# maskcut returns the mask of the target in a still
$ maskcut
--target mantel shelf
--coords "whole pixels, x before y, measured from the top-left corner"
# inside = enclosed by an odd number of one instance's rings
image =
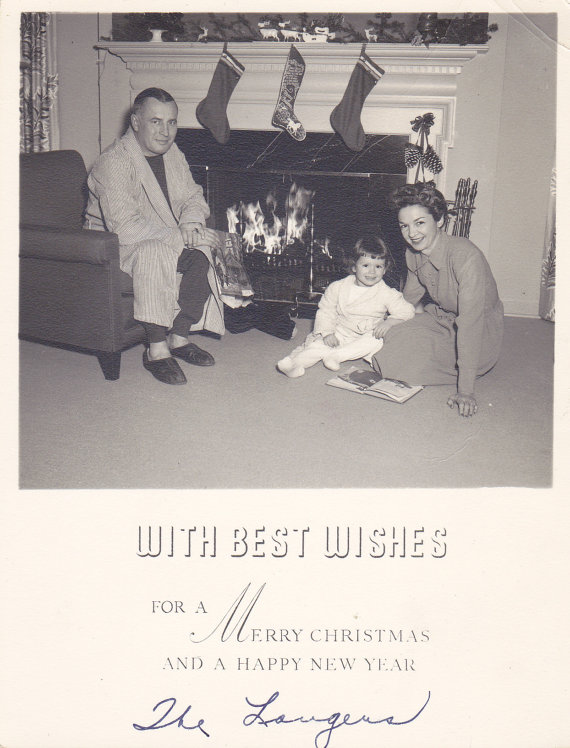
[[[488,45],[434,45],[429,48],[407,44],[394,44],[372,43],[366,46],[366,53],[389,73],[418,73],[452,75],[460,73],[464,65],[478,55],[488,52]],[[101,42],[96,47],[120,58],[130,70],[154,68],[202,69],[206,66],[215,67],[223,48],[223,43],[173,42]],[[336,44],[332,43],[305,43],[296,45],[307,65],[335,69],[352,67],[363,46],[359,43]],[[291,45],[284,42],[229,42],[229,50],[246,66],[262,67],[283,66]]]

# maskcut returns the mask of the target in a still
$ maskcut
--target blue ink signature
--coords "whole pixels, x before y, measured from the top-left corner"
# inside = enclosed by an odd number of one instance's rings
[[[172,697],[158,702],[153,708],[153,712],[170,702],[169,708],[153,723],[146,726],[134,723],[133,724],[134,729],[144,731],[165,728],[175,725],[186,730],[193,730],[197,729],[207,737],[211,736],[204,728],[204,719],[199,719],[196,724],[191,725],[185,724],[185,718],[193,707],[190,705],[184,710],[180,716],[175,718],[168,722],[163,721],[169,716],[176,704],[176,699]]]
[[[266,709],[278,699],[280,693],[276,690],[267,700],[257,704],[245,696],[246,703],[255,710],[243,718],[242,723],[246,728],[256,724],[267,727],[273,724],[278,725],[317,723],[323,723],[328,725],[315,735],[314,742],[315,748],[328,748],[334,731],[342,727],[350,727],[362,723],[372,725],[385,724],[393,726],[402,726],[410,723],[419,717],[426,707],[431,697],[431,692],[428,692],[426,701],[412,717],[404,720],[396,720],[393,715],[375,719],[365,715],[353,719],[349,713],[335,712],[326,717],[300,716],[290,718],[283,714],[275,717],[269,717],[264,714]],[[133,728],[142,731],[160,729],[173,726],[187,730],[197,730],[205,736],[210,737],[204,726],[204,719],[198,719],[195,724],[187,724],[185,720],[192,708],[190,704],[183,712],[167,721],[176,705],[176,700],[174,696],[160,701],[153,708],[153,713],[162,708],[163,712],[152,724],[144,725],[133,723]]]
[[[267,727],[272,724],[313,723],[324,723],[329,725],[317,733],[314,739],[315,748],[328,748],[333,732],[343,726],[349,727],[362,723],[373,725],[382,724],[382,723],[394,726],[406,725],[417,719],[426,707],[431,697],[431,692],[429,692],[426,700],[422,707],[411,717],[405,720],[398,721],[392,716],[374,719],[366,715],[353,719],[349,713],[343,715],[339,711],[325,717],[309,717],[301,716],[289,718],[282,714],[276,717],[268,718],[263,715],[268,706],[276,701],[280,694],[276,690],[267,700],[261,703],[255,703],[246,697],[247,704],[257,710],[245,716],[242,723],[247,727],[257,724]]]

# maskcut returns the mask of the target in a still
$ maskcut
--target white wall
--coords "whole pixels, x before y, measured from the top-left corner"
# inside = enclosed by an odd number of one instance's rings
[[[509,22],[508,44],[506,53],[494,200],[491,228],[491,253],[493,268],[506,310],[526,314],[537,314],[540,288],[539,282],[543,249],[550,178],[555,156],[556,94],[556,46],[551,40],[540,33],[540,29],[527,27],[521,17],[510,17]]]
[[[494,195],[503,88],[503,74],[507,43],[507,22],[498,19],[499,30],[492,35],[487,53],[478,55],[464,67],[457,80],[457,99],[454,147],[449,151],[447,173],[445,179],[446,197],[452,200],[459,177],[478,181],[478,190],[472,222],[470,237],[481,249],[492,264],[491,239],[491,225],[494,203]]]
[[[81,153],[88,169],[99,154],[99,106],[97,54],[93,47],[98,42],[98,15],[93,13],[56,13],[57,67],[59,78],[58,101],[60,137],[60,148],[77,150]]]
[[[539,280],[550,172],[553,165],[555,145],[556,93],[554,89],[556,50],[548,35],[553,36],[553,15],[520,17],[498,14],[489,19],[500,27],[492,36],[487,54],[479,55],[465,66],[458,79],[455,143],[450,151],[445,178],[446,197],[452,197],[459,177],[478,179],[479,187],[470,238],[485,252],[494,272],[507,313],[536,315],[538,311]],[[81,152],[89,168],[100,151],[97,53],[93,48],[98,39],[98,16],[94,14],[58,14],[57,18],[58,69],[60,77],[59,102],[61,148],[73,148]],[[129,103],[125,102],[114,111],[101,111],[102,144],[105,148],[115,136]],[[121,62],[108,56],[101,68],[102,75],[113,77],[127,75]]]
[[[455,147],[450,151],[446,187],[449,198],[460,176],[480,180],[470,238],[485,252],[493,270],[507,313],[538,315],[539,283],[550,173],[554,162],[556,126],[556,48],[549,36],[554,36],[555,17],[551,14],[522,17],[497,14],[489,19],[500,27],[492,36],[487,54],[478,56],[465,67],[459,77]]]

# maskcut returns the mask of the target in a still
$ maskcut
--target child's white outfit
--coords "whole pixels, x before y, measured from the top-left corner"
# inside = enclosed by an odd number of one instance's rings
[[[402,293],[390,287],[382,280],[372,286],[363,286],[357,285],[355,276],[351,274],[343,279],[332,283],[328,286],[319,303],[313,331],[306,339],[303,345],[294,349],[289,355],[277,363],[279,370],[291,377],[301,376],[307,367],[311,366],[322,360],[325,366],[332,370],[339,370],[341,362],[361,358],[369,358],[382,348],[383,340],[374,337],[373,330],[379,322],[385,319],[387,313],[391,316],[405,320],[413,318],[415,311],[413,305],[404,300]],[[333,332],[340,343],[337,347],[330,347],[324,343],[324,338]]]

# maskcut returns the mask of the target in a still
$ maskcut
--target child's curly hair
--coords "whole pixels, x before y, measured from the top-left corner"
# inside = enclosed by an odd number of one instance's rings
[[[384,261],[386,271],[390,270],[394,263],[392,256],[385,242],[378,236],[374,234],[366,234],[360,237],[348,255],[347,262],[349,269],[353,272],[354,266],[360,257],[365,256],[369,256],[375,259],[380,259]]]

